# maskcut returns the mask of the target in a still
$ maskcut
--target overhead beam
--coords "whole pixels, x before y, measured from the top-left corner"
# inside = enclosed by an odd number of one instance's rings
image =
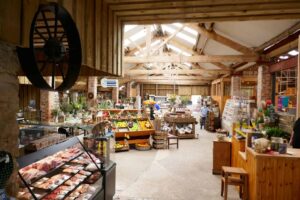
[[[136,79],[135,81],[139,83],[147,83],[164,84],[168,84],[185,85],[209,85],[211,81],[205,81],[189,80],[142,80]]]
[[[126,71],[126,75],[139,75],[156,74],[193,74],[197,75],[208,74],[223,74],[228,72],[229,71],[221,70],[207,70],[197,69],[193,69],[187,70],[189,69],[171,70],[142,70],[136,69],[138,70],[132,70]]]
[[[268,41],[259,46],[255,48],[253,49],[258,52],[262,52],[264,49],[281,41],[286,38],[290,35],[294,33],[298,30],[300,29],[300,22],[297,23],[288,29],[284,31],[278,35],[274,37]]]
[[[131,76],[125,76],[132,80],[164,80],[195,80],[202,81],[200,80],[208,81],[213,80],[216,78],[214,77],[210,77],[194,76],[186,76],[182,75],[170,76],[148,76],[145,75],[141,76],[137,76],[139,77]]]
[[[234,72],[237,72],[245,70],[252,67],[256,67],[262,65],[260,64],[256,63],[252,65],[248,65],[246,64],[235,69]]]
[[[223,64],[224,63],[218,62],[214,62],[210,63],[212,64],[220,68],[220,69],[227,70],[232,70],[232,68]]]
[[[126,63],[146,63],[155,62],[159,63],[159,62],[163,63],[167,62],[176,63],[190,62],[195,63],[200,62],[204,63],[215,62],[253,62],[265,60],[265,59],[259,56],[255,55],[204,55],[190,56],[176,55],[173,55],[169,56],[154,56],[139,58],[141,57],[124,56],[123,58],[123,62]]]
[[[213,30],[209,31],[203,26],[198,26],[193,24],[189,24],[188,26],[196,30],[202,35],[206,36],[207,38],[212,39],[218,42],[235,50],[245,54],[254,54],[255,52],[251,49],[236,42],[223,36],[218,34]]]
[[[298,44],[298,40],[297,39],[284,45],[278,48],[267,54],[266,55],[271,58],[274,57],[279,56],[285,53],[286,53],[291,50],[297,48]]]

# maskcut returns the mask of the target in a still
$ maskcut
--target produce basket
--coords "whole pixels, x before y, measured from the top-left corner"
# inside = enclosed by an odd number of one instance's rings
[[[138,150],[142,151],[146,151],[151,150],[151,145],[147,143],[143,144],[135,144],[135,148]]]
[[[122,147],[116,147],[114,148],[116,153],[117,152],[129,151],[129,147],[130,146],[126,145]]]

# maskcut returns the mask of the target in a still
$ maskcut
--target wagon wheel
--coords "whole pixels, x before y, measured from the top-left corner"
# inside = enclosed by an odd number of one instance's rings
[[[19,48],[17,49],[22,68],[26,75],[33,85],[42,89],[61,91],[68,89],[74,85],[79,75],[81,64],[81,47],[79,34],[75,24],[68,12],[57,4],[55,3],[50,3],[46,5],[40,5],[39,8],[34,17],[31,25],[30,36],[30,48]],[[58,77],[61,77],[62,81],[60,85],[55,85]],[[47,82],[44,78],[46,76],[51,76],[51,81]]]

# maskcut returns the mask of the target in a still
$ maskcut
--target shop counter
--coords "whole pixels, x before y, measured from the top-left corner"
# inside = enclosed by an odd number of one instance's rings
[[[300,183],[300,149],[288,149],[287,154],[279,154],[275,153],[269,154],[264,154],[255,152],[252,148],[246,147],[245,152],[238,151],[238,156],[235,166],[244,168],[249,174],[249,200],[264,200],[268,199],[277,200],[293,200],[299,199]]]

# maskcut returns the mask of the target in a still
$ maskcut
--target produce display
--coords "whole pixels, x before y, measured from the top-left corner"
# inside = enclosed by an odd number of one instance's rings
[[[151,123],[147,120],[142,120],[138,122],[140,123],[139,124],[142,130],[147,130],[152,129],[152,127]]]
[[[22,177],[27,183],[37,199],[51,200],[64,199],[87,199],[91,198],[97,189],[102,184],[96,183],[102,175],[99,171],[101,161],[92,154],[89,155],[81,149],[77,147],[72,147],[45,158],[37,162],[22,168],[19,172]],[[18,195],[18,199],[25,200],[34,199],[28,189],[21,185]],[[94,164],[98,162],[97,166]],[[90,159],[94,159],[94,162]]]
[[[130,131],[138,131],[139,129],[138,123],[136,122],[131,122],[133,121],[129,122],[128,121],[128,126]]]
[[[115,124],[117,128],[127,128],[128,126],[127,122],[125,121],[116,121]]]

